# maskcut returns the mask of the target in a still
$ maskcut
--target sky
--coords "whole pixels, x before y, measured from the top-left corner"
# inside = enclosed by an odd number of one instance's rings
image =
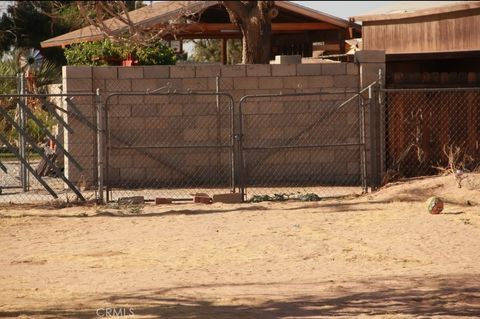
[[[307,7],[332,15],[340,18],[347,19],[352,16],[359,15],[398,1],[291,1],[306,7]]]
[[[351,16],[363,14],[364,13],[377,8],[396,1],[292,1],[304,6],[345,19]],[[11,1],[0,1],[0,12],[4,10]],[[145,3],[149,3],[151,1],[144,1]]]

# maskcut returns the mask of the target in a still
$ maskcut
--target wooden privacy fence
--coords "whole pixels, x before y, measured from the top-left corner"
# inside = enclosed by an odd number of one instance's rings
[[[445,152],[450,147],[460,147],[462,156],[465,155],[466,169],[474,169],[478,167],[480,160],[480,88],[457,88],[455,89],[391,89],[383,90],[382,98],[384,102],[386,121],[386,154],[387,168],[395,172],[401,177],[408,177],[434,174],[438,172],[437,167],[448,167],[448,159]]]

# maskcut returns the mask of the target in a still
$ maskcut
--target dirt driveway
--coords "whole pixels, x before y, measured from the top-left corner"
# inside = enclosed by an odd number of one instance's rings
[[[430,182],[440,186],[431,188],[447,197],[444,214],[432,216],[426,212],[422,198],[428,194],[418,192],[426,187],[421,182],[390,188],[378,194],[349,200],[333,200],[310,203],[298,202],[239,204],[145,206],[143,210],[81,207],[52,210],[45,208],[29,209],[2,207],[0,213],[0,317],[71,318],[219,318],[223,319],[246,318],[476,318],[480,317],[480,204],[480,196],[467,201],[464,197],[478,195],[475,188],[452,192],[449,181],[440,178]]]

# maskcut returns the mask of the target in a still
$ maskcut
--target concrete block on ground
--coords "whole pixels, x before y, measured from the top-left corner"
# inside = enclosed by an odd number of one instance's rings
[[[242,194],[238,193],[229,193],[227,194],[217,194],[213,195],[213,202],[216,203],[218,202],[223,203],[242,203],[243,201]]]
[[[196,203],[200,203],[209,204],[213,203],[213,199],[205,193],[197,193],[194,195],[193,202]]]
[[[145,201],[144,196],[133,196],[131,197],[123,197],[118,199],[117,202],[120,205],[140,205],[145,203]]]
[[[159,197],[155,198],[155,204],[157,205],[166,204],[170,204],[172,203],[172,199],[170,198],[164,198]]]

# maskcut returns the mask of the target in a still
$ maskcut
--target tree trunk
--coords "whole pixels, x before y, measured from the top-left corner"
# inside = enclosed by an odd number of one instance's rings
[[[242,42],[243,46],[242,59],[242,63],[247,64],[268,64],[270,60],[271,44],[271,23],[270,12],[274,6],[274,1],[221,1],[229,13],[232,23],[236,23],[239,27],[242,33]]]

